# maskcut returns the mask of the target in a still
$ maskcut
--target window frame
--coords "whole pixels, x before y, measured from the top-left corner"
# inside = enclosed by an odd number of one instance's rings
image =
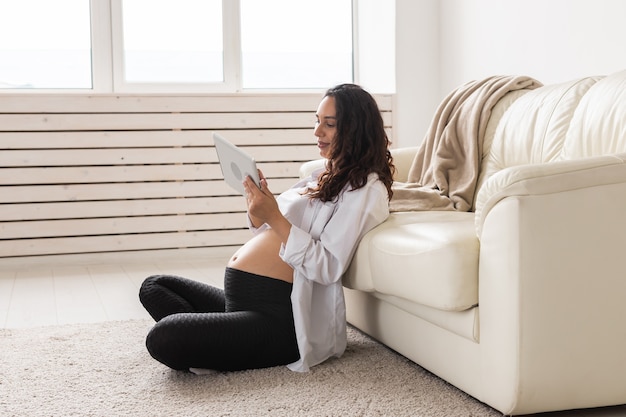
[[[112,80],[112,86],[107,82],[103,83],[101,91],[107,90],[111,92],[123,93],[255,93],[311,92],[323,90],[319,88],[244,89],[242,83],[242,71],[240,17],[240,0],[222,0],[223,19],[224,65],[224,81],[219,83],[147,83],[125,82],[124,77],[124,64],[122,10],[122,0],[109,0],[101,3],[110,3],[109,23],[110,33],[104,35],[113,40],[110,45],[100,44],[100,48],[106,48],[110,49],[111,62],[105,68],[112,68],[112,73],[106,74],[107,78]],[[357,24],[357,0],[351,0],[352,6],[352,22],[353,56],[352,64],[353,80],[356,80],[358,56],[356,48]],[[95,80],[95,70],[96,62],[94,62],[92,71]],[[98,46],[94,41],[92,48],[96,50]],[[90,0],[92,5],[100,0]],[[92,36],[92,40],[96,41],[96,36]],[[104,62],[106,57],[101,57]],[[95,91],[95,81],[93,85]]]
[[[241,73],[242,69],[239,9],[240,0],[222,0],[224,36],[224,82],[218,83],[134,83],[125,82],[123,78],[122,0],[89,0],[90,4],[91,31],[92,81],[92,88],[66,88],[0,89],[0,94],[109,94],[178,94],[207,93],[222,94],[243,93],[247,94],[262,93],[280,94],[285,93],[303,93],[324,91],[319,88],[309,88],[259,89],[243,88]],[[363,6],[363,10],[369,10],[377,0],[351,0],[352,8],[352,62],[353,82],[361,84],[361,63],[360,49],[366,47],[359,39],[360,31],[372,26],[372,21],[360,26],[359,18],[361,14],[358,7]],[[395,86],[395,74],[387,72],[383,76],[390,78]],[[368,71],[367,79],[376,81]],[[394,50],[396,45],[387,45]],[[392,8],[395,14],[395,6],[391,3]],[[383,90],[379,92],[394,92]]]
[[[241,91],[241,84],[240,73],[241,61],[240,54],[241,46],[239,24],[239,0],[222,0],[222,12],[224,60],[224,81],[216,83],[181,83],[177,82],[165,83],[148,83],[126,82],[124,78],[124,62],[122,0],[110,0],[110,23],[112,43],[110,47],[112,57],[110,78],[114,81],[111,89],[115,92],[132,93],[217,93]],[[89,0],[93,3],[99,0]],[[97,45],[92,47],[96,49]]]

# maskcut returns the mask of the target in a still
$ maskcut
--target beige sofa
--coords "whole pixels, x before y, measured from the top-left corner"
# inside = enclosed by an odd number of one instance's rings
[[[344,280],[348,322],[479,400],[508,415],[626,404],[626,143],[626,71],[610,75],[584,78],[531,90],[513,91],[497,102],[487,128],[474,212],[398,212],[363,238]],[[417,148],[394,149],[399,181],[405,181]],[[303,174],[320,161],[303,165]]]

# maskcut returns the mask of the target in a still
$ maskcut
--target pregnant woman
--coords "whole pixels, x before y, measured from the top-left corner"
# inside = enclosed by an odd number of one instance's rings
[[[147,335],[146,344],[149,352],[157,360],[173,369],[196,371],[202,369],[229,371],[285,365],[295,371],[305,371],[331,357],[340,357],[346,348],[346,328],[345,307],[341,280],[363,235],[388,217],[394,167],[380,111],[373,97],[358,85],[343,84],[328,90],[319,104],[314,132],[321,156],[326,159],[325,166],[275,198],[261,172],[261,189],[249,177],[244,180],[249,225],[254,236],[232,256],[225,269],[224,290],[203,283],[172,275],[157,275],[146,278],[140,290],[140,301],[157,322]]]

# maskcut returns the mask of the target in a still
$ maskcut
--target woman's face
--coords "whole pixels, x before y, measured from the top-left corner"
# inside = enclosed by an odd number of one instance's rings
[[[324,158],[329,158],[330,154],[331,144],[335,137],[337,128],[337,121],[336,116],[335,101],[334,97],[326,96],[320,103],[316,115],[316,122],[314,131],[314,135],[318,138],[318,147],[320,150],[320,155]]]

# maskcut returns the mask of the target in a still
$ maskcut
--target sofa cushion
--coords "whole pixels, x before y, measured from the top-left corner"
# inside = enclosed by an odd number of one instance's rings
[[[548,162],[556,160],[560,155],[569,125],[575,110],[581,100],[587,92],[597,81],[600,77],[589,77],[558,84],[544,86],[529,92],[518,99],[510,106],[498,125],[490,152],[483,166],[487,177],[505,168],[527,164]]]
[[[472,212],[475,208],[476,196],[480,188],[484,183],[490,174],[488,169],[488,158],[495,135],[497,127],[501,119],[508,109],[518,98],[532,90],[525,89],[508,92],[502,99],[501,98],[492,110],[485,132],[482,145],[481,166],[475,192],[473,201]]]
[[[561,159],[568,160],[586,157],[606,155],[626,152],[626,70],[609,75],[605,77],[593,85],[581,100],[572,117],[563,147]]]
[[[462,311],[478,304],[478,265],[479,245],[474,226],[474,212],[464,212],[431,211],[432,212],[402,212],[392,213],[387,221],[366,234],[358,248],[352,263],[344,278],[344,285],[349,288],[399,297],[434,308],[451,311]]]

